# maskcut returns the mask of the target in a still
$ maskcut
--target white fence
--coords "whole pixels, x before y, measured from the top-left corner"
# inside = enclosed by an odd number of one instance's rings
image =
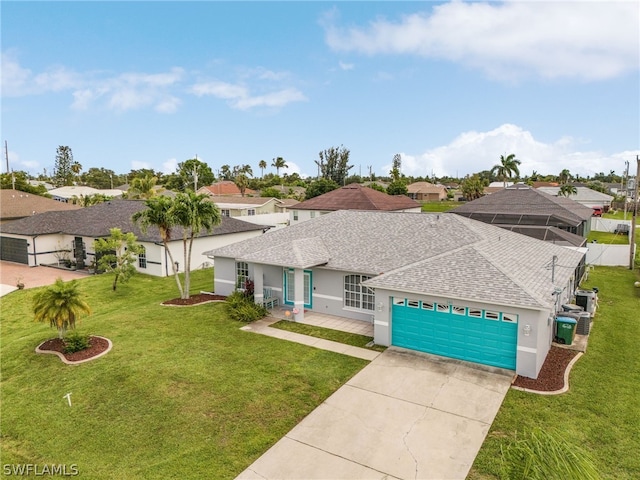
[[[630,245],[617,245],[594,243],[587,243],[588,251],[586,257],[586,263],[591,265],[614,266],[628,266],[630,261]],[[613,233],[619,224],[624,224],[631,225],[631,220],[620,220],[592,217],[591,222],[591,231],[600,231]],[[634,256],[635,254],[635,245],[634,247]],[[640,233],[636,230],[636,234]]]

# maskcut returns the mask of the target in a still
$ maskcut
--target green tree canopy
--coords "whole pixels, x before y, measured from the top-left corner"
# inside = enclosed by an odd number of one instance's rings
[[[99,254],[98,266],[99,270],[114,275],[112,290],[116,290],[118,281],[125,284],[136,272],[135,264],[137,260],[137,255],[143,250],[142,246],[136,243],[137,237],[132,232],[124,233],[118,228],[110,228],[110,237],[97,239],[94,242],[95,253]]]
[[[276,175],[280,176],[279,175],[279,172],[281,168],[288,168],[288,166],[285,161],[282,157],[277,157],[273,159],[271,166],[275,168],[276,168]]]
[[[46,189],[43,185],[33,186],[29,184],[29,177],[26,171],[16,171],[9,173],[4,173],[0,174],[0,189],[12,189],[43,196],[49,196]]]
[[[404,180],[400,179],[401,180],[395,180],[390,183],[387,188],[385,192],[389,195],[408,195],[408,190],[406,184]]]
[[[349,171],[353,166],[348,164],[350,152],[348,149],[341,145],[340,147],[331,147],[319,152],[319,160],[314,161],[320,169],[320,173],[322,178],[332,181],[339,185],[343,185]]]
[[[488,181],[481,178],[478,174],[474,174],[474,175],[466,177],[462,182],[461,186],[461,190],[465,198],[470,201],[482,197],[484,194],[484,188],[488,185]]]
[[[71,166],[75,163],[73,157],[72,149],[68,146],[57,146],[54,168],[53,182],[56,187],[73,185],[73,181],[75,175]]]
[[[507,179],[511,179],[515,173],[516,179],[520,173],[518,168],[521,163],[521,160],[516,159],[515,154],[509,154],[508,156],[500,155],[500,163],[493,166],[491,172],[496,174],[498,178],[502,180],[505,187],[506,185]]]
[[[307,188],[305,194],[305,199],[307,200],[339,188],[340,188],[338,184],[334,181],[329,179],[322,178],[311,182]]]
[[[195,191],[202,186],[210,185],[216,180],[212,170],[207,163],[201,161],[196,158],[184,161],[178,164],[176,172],[182,183],[172,189],[183,192],[187,190],[191,190]]]
[[[82,298],[77,280],[73,280],[69,282],[64,282],[59,277],[53,285],[37,291],[33,297],[33,311],[35,316],[35,320],[39,322],[49,323],[51,327],[57,328],[59,338],[63,339],[66,334],[67,330],[75,328],[77,320],[84,314],[91,314],[91,309]]]

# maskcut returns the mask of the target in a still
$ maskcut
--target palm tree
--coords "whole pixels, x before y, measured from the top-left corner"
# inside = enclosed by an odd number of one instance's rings
[[[518,166],[521,164],[521,161],[515,158],[515,154],[509,154],[508,156],[500,155],[500,163],[492,167],[491,172],[496,174],[498,178],[501,178],[505,188],[506,184],[507,178],[511,179],[514,173],[517,177],[520,175]]]
[[[152,198],[155,194],[155,187],[157,183],[158,179],[156,176],[152,176],[148,174],[143,177],[138,177],[134,178],[131,182],[131,188],[127,193],[129,198],[134,199],[140,199],[138,198],[147,199]]]
[[[82,298],[78,288],[78,281],[74,280],[65,283],[59,277],[53,285],[37,292],[33,298],[33,311],[35,315],[35,321],[49,323],[51,327],[57,328],[59,338],[63,339],[68,329],[74,329],[77,319],[83,314],[91,314],[90,308]]]
[[[560,173],[558,179],[561,184],[565,184],[570,180],[572,176],[569,170],[567,169],[563,169]]]
[[[173,200],[165,196],[150,198],[145,203],[147,208],[135,213],[132,217],[132,221],[139,224],[143,233],[147,232],[149,226],[157,227],[165,249],[169,257],[173,273],[182,299],[184,294],[180,280],[178,276],[178,270],[170,249],[168,244],[171,239],[172,228],[175,226],[176,222],[173,216]]]
[[[573,185],[566,183],[564,183],[560,188],[558,194],[558,196],[562,196],[567,197],[577,194],[577,188]]]
[[[184,266],[185,264],[184,289],[181,293],[181,298],[188,299],[190,295],[190,271],[192,247],[194,238],[203,230],[210,232],[216,225],[220,224],[222,219],[220,211],[216,205],[210,201],[208,195],[204,194],[199,194],[189,191],[190,192],[176,194],[171,211],[174,222],[183,228]]]
[[[235,183],[236,185],[239,189],[241,193],[241,196],[244,197],[245,191],[249,184],[249,180],[247,176],[243,173],[239,173],[235,178]]]
[[[288,166],[285,161],[282,157],[276,157],[278,158],[274,158],[272,163],[271,166],[276,168],[277,175],[279,176],[279,172],[280,168],[288,168]]]
[[[264,169],[267,168],[267,164],[265,160],[260,160],[259,165],[258,165],[261,170],[261,178],[263,178],[264,174]]]

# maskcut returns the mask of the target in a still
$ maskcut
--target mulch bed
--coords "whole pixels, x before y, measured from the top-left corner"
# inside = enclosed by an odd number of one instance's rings
[[[207,302],[218,300],[226,300],[226,296],[204,293],[200,293],[202,294],[191,295],[189,299],[185,299],[177,298],[163,302],[162,305],[173,305],[184,306],[195,305]]]
[[[64,351],[64,345],[63,340],[56,338],[45,341],[39,348],[40,350],[47,351],[53,351],[61,353],[69,361],[80,361],[88,359],[100,354],[108,349],[109,343],[106,339],[93,336],[89,336],[90,343],[90,347],[86,349],[77,352],[65,354]]]
[[[579,352],[551,345],[552,346],[542,367],[537,379],[532,379],[518,375],[512,385],[532,390],[547,392],[559,390],[564,387],[564,375],[568,365],[571,361]]]

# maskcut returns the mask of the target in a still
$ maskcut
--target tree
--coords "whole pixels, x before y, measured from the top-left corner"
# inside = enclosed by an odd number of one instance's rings
[[[321,177],[328,180],[332,180],[339,185],[344,185],[344,183],[349,171],[353,166],[348,165],[350,152],[348,149],[341,145],[340,147],[331,147],[319,152],[319,160],[314,161],[320,169]]]
[[[247,176],[243,173],[240,173],[235,177],[234,182],[240,191],[242,197],[244,197],[245,191],[248,186],[249,180]]]
[[[261,172],[261,178],[263,178],[264,174],[264,169],[268,168],[267,167],[267,164],[265,160],[260,160],[258,167],[260,168]]]
[[[567,183],[563,183],[560,187],[558,194],[558,196],[562,196],[567,197],[577,194],[577,188],[573,185]]]
[[[97,239],[94,241],[95,253],[101,254],[98,263],[99,270],[115,275],[111,289],[115,292],[118,281],[125,284],[136,272],[135,264],[137,260],[137,255],[141,252],[143,247],[135,242],[138,240],[133,232],[124,233],[118,228],[110,228],[110,237]]]
[[[74,173],[72,169],[72,164],[74,164],[72,149],[67,146],[59,146],[56,151],[53,180],[54,184],[58,187],[64,186],[68,186],[73,184]]]
[[[503,182],[505,188],[506,186],[507,178],[511,179],[515,173],[517,179],[520,173],[518,167],[521,163],[521,161],[515,158],[515,154],[509,154],[508,156],[500,155],[500,163],[492,167],[491,172],[496,174],[498,178],[500,178]]]
[[[374,182],[370,184],[369,183],[368,187],[374,190],[379,191],[383,193],[386,193],[386,188],[381,185],[378,184]]]
[[[185,271],[184,280],[184,288],[182,292],[181,298],[186,299],[190,298],[190,272],[192,248],[194,239],[203,230],[210,232],[216,225],[220,224],[222,219],[220,211],[216,205],[210,201],[208,195],[204,194],[197,194],[193,192],[179,193],[175,198],[170,212],[175,224],[181,226],[183,230],[183,242]]]
[[[79,162],[75,161],[71,163],[70,168],[74,175],[77,180],[80,180],[80,173],[82,170],[82,166]]]
[[[64,338],[68,329],[75,329],[76,321],[83,314],[91,314],[91,309],[82,298],[78,286],[78,281],[63,282],[59,277],[54,284],[46,288],[36,292],[33,297],[33,311],[35,316],[35,320],[39,322],[49,323],[51,327],[57,328],[59,339]]]
[[[42,185],[36,186],[29,185],[29,177],[26,171],[15,171],[10,173],[4,173],[0,174],[0,189],[12,189],[43,196],[48,196],[46,187]]]
[[[474,174],[474,175],[470,177],[468,176],[463,180],[461,186],[461,190],[464,196],[468,200],[473,200],[482,197],[484,194],[484,189],[487,184],[478,174]]]
[[[558,177],[559,182],[562,184],[565,184],[573,177],[568,169],[563,169],[560,173]]]
[[[266,197],[278,198],[277,199],[283,198],[283,194],[277,189],[273,187],[269,187],[262,189],[259,196]]]
[[[389,195],[407,195],[408,191],[406,184],[403,180],[394,180],[387,186],[386,193]]]
[[[305,199],[307,200],[323,194],[334,190],[340,188],[338,184],[332,180],[322,178],[311,182],[307,188],[305,194]]]
[[[212,184],[215,180],[215,176],[212,170],[206,163],[194,158],[178,164],[176,172],[183,184],[177,186],[177,191],[186,191],[188,188],[196,192],[199,186]]]
[[[153,197],[156,193],[155,188],[158,179],[154,176],[147,175],[143,177],[137,177],[132,180],[130,186],[129,190],[127,193],[128,198],[133,199],[148,199]]]
[[[272,167],[276,168],[276,175],[280,176],[279,175],[279,170],[282,168],[288,168],[288,166],[285,161],[282,157],[278,157],[273,159],[273,161],[271,165]]]
[[[127,179],[121,175],[117,175],[114,171],[109,169],[92,167],[81,175],[81,180],[84,185],[99,189],[110,189],[125,183],[127,183]]]
[[[231,168],[230,166],[225,164],[221,166],[220,171],[219,179],[222,180],[227,180],[227,181],[232,179],[232,175]]]
[[[72,204],[79,205],[86,207],[99,204],[108,201],[112,199],[112,197],[99,193],[91,195],[72,196],[70,200]]]
[[[181,298],[183,298],[183,289],[178,274],[178,269],[175,262],[168,244],[171,240],[172,230],[176,223],[173,214],[173,199],[165,196],[159,196],[147,200],[145,204],[147,208],[135,213],[132,217],[132,221],[139,224],[143,233],[146,233],[150,226],[158,228],[161,239],[166,252],[169,257],[172,270]]]

